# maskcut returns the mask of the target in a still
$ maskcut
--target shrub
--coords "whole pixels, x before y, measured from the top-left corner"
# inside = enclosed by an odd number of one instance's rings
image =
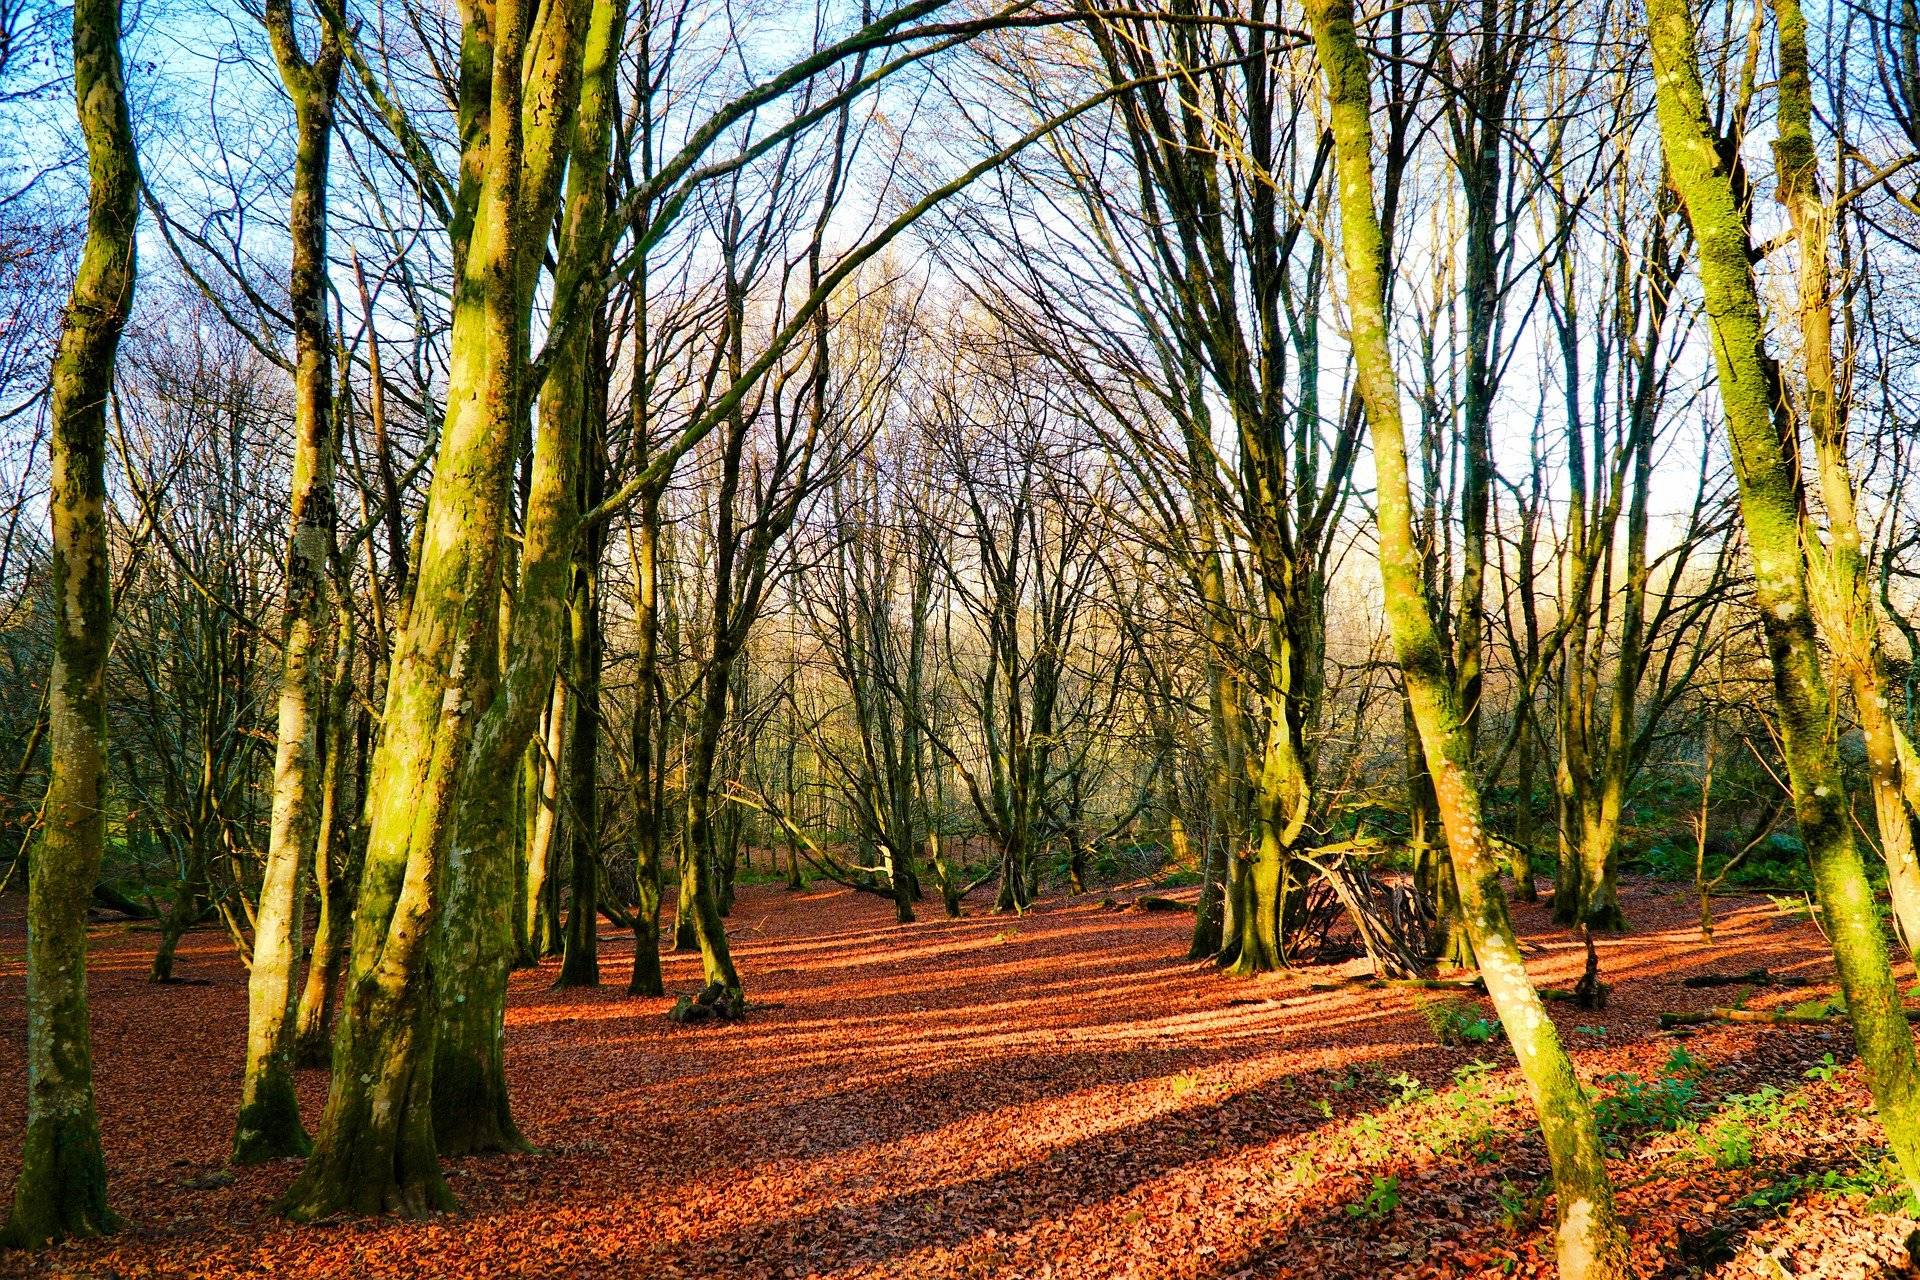
[[[1351,1216],[1364,1218],[1373,1222],[1381,1221],[1396,1210],[1401,1204],[1398,1176],[1374,1175],[1369,1193],[1361,1201],[1346,1206],[1347,1213]]]
[[[1460,999],[1424,1003],[1419,1007],[1438,1043],[1443,1045],[1462,1046],[1487,1044],[1501,1031],[1498,1018],[1488,1019],[1474,1002]]]

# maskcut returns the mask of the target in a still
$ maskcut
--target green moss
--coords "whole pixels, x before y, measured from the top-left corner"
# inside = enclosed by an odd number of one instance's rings
[[[34,1248],[66,1239],[96,1236],[116,1230],[121,1222],[107,1206],[105,1166],[93,1112],[90,1107],[83,1114],[65,1118],[43,1114],[30,1123],[23,1145],[21,1171],[9,1220],[0,1235],[0,1246]]]
[[[241,1109],[236,1120],[236,1131],[231,1159],[235,1164],[246,1165],[282,1158],[309,1155],[313,1144],[300,1122],[297,1094],[289,1077],[281,1072],[261,1081],[252,1102]]]

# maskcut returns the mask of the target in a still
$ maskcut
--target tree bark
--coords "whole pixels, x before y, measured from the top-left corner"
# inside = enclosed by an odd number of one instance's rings
[[[257,906],[252,962],[249,969],[247,1054],[231,1158],[240,1165],[309,1152],[312,1146],[300,1121],[293,1069],[298,960],[302,933],[304,864],[320,837],[324,758],[320,736],[325,720],[328,586],[335,550],[333,377],[327,319],[327,189],[336,93],[343,56],[341,34],[323,6],[320,48],[310,61],[299,48],[290,0],[269,0],[262,15],[295,120],[295,154],[289,226],[292,254],[289,293],[295,348],[294,444],[282,633],[283,651],[268,854]]]
[[[1830,707],[1809,603],[1796,455],[1777,415],[1780,379],[1765,350],[1761,307],[1748,253],[1749,231],[1710,118],[1698,66],[1695,28],[1687,0],[1648,0],[1649,35],[1655,72],[1657,110],[1668,172],[1693,228],[1721,395],[1754,572],[1754,588],[1771,662],[1784,757],[1801,835],[1806,845],[1857,1044],[1889,1142],[1911,1188],[1920,1191],[1920,1073],[1889,962],[1880,916],[1852,830],[1836,748],[1827,734]],[[1794,42],[1800,14],[1791,1],[1776,5],[1782,35]],[[1794,85],[1787,83],[1781,95],[1791,117]]]
[[[1512,1042],[1539,1118],[1555,1179],[1559,1268],[1568,1280],[1612,1280],[1630,1275],[1625,1236],[1614,1210],[1612,1190],[1591,1106],[1528,975],[1512,929],[1471,766],[1470,743],[1424,585],[1413,527],[1399,384],[1391,362],[1386,311],[1386,249],[1373,194],[1369,69],[1356,32],[1351,0],[1311,0],[1307,7],[1316,51],[1325,77],[1335,147],[1350,330],[1357,380],[1373,441],[1377,484],[1376,508],[1384,605],[1444,826],[1462,910],[1462,919],[1493,1001]]]
[[[48,715],[51,773],[43,809],[42,836],[28,865],[27,1028],[27,1121],[11,1213],[0,1242],[27,1247],[110,1230],[117,1222],[107,1205],[106,1178],[93,1091],[91,1042],[86,987],[86,912],[104,850],[107,722],[104,684],[112,613],[105,485],[106,416],[119,340],[130,310],[136,274],[135,230],[139,176],[122,70],[119,0],[76,0],[73,9],[73,66],[76,100],[90,165],[86,240],[66,311],[51,377],[52,597],[57,605]]]
[[[428,959],[463,770],[476,723],[490,699],[497,651],[504,538],[525,339],[516,232],[522,207],[522,67],[531,15],[522,0],[497,0],[484,38],[489,100],[484,130],[476,129],[462,163],[478,169],[474,227],[461,259],[454,309],[446,420],[436,456],[410,610],[392,660],[381,741],[370,782],[369,841],[357,906],[350,972],[335,1036],[328,1102],[313,1155],[280,1204],[285,1214],[309,1222],[340,1212],[422,1212],[454,1205],[438,1164],[431,1106],[435,1005]],[[469,23],[465,44],[483,43]]]

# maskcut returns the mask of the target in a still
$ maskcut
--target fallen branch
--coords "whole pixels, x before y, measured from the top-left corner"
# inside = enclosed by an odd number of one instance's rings
[[[1681,986],[1694,989],[1717,987],[1750,985],[1759,986],[1771,985],[1783,987],[1796,988],[1808,985],[1808,979],[1800,975],[1784,974],[1777,975],[1764,968],[1758,968],[1734,975],[1713,973],[1696,975],[1683,979]]]
[[[104,882],[100,882],[95,885],[91,896],[93,903],[98,908],[114,912],[136,920],[149,920],[157,918],[158,913],[150,907],[131,898]]]
[[[1816,1013],[1791,1010],[1754,1010],[1720,1007],[1697,1011],[1665,1012],[1659,1013],[1659,1025],[1662,1030],[1719,1023],[1783,1026],[1819,1026],[1839,1024],[1843,1019],[1840,1011]],[[1920,1022],[1920,1009],[1909,1009],[1904,1012],[1908,1022]]]

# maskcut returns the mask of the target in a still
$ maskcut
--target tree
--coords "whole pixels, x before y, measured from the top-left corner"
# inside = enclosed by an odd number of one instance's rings
[[[293,250],[289,293],[294,324],[295,434],[281,642],[284,662],[279,702],[270,841],[249,972],[248,1054],[232,1155],[239,1164],[307,1153],[311,1145],[300,1123],[292,1066],[306,861],[323,837],[324,757],[320,733],[325,722],[329,596],[327,588],[335,555],[333,370],[327,320],[327,189],[336,91],[342,64],[342,37],[335,12],[322,7],[320,47],[310,60],[300,49],[290,0],[269,0],[261,12],[295,117],[295,154],[290,231]]]
[[[122,65],[119,0],[76,0],[73,9],[73,65],[76,103],[89,159],[87,235],[71,290],[52,373],[52,582],[57,621],[48,717],[52,764],[39,841],[28,869],[28,1116],[20,1169],[3,1241],[24,1247],[110,1230],[117,1221],[107,1204],[105,1167],[93,1094],[91,1038],[86,991],[86,910],[104,850],[106,819],[103,789],[108,731],[104,685],[111,619],[105,473],[107,407],[120,338],[132,305],[136,271],[135,231],[139,175]]]
[[[1850,1020],[1889,1142],[1910,1186],[1920,1191],[1920,1072],[1890,966],[1878,909],[1853,832],[1837,751],[1827,731],[1830,704],[1816,639],[1803,537],[1797,437],[1779,421],[1780,376],[1766,349],[1761,307],[1749,252],[1748,224],[1722,144],[1713,126],[1700,76],[1693,18],[1687,0],[1651,0],[1647,8],[1662,142],[1670,179],[1685,209],[1698,247],[1697,268],[1712,333],[1716,372],[1754,573],[1756,603],[1766,637],[1785,760],[1801,837],[1807,848]],[[1798,92],[1796,54],[1805,54],[1798,7],[1787,1],[1774,7],[1787,57],[1783,80],[1783,167],[1790,202],[1808,195],[1806,119],[1792,99]],[[1808,210],[1801,204],[1794,216],[1802,228]]]
[[[1349,324],[1359,394],[1365,405],[1377,476],[1376,513],[1384,606],[1447,840],[1464,926],[1487,987],[1520,1061],[1553,1167],[1560,1271],[1566,1277],[1598,1280],[1629,1275],[1624,1232],[1619,1223],[1592,1106],[1528,976],[1512,928],[1488,834],[1458,691],[1449,678],[1413,534],[1399,387],[1388,343],[1384,248],[1373,193],[1370,74],[1348,0],[1310,0],[1308,14],[1327,93],[1335,152]]]

